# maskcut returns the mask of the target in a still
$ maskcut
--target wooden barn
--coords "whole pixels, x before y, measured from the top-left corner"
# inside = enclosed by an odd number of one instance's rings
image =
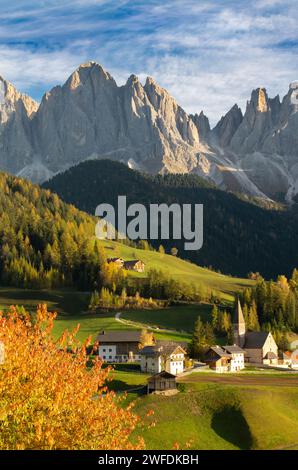
[[[176,376],[165,371],[156,374],[152,376],[148,379],[147,392],[147,393],[156,392],[163,392],[171,390],[175,390],[177,389],[176,380]]]
[[[141,273],[145,271],[145,264],[143,261],[139,260],[130,260],[124,262],[124,269],[129,270],[135,271],[137,272],[141,272]]]

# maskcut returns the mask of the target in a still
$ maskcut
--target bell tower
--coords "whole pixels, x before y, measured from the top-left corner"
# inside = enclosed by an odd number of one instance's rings
[[[246,327],[241,305],[239,300],[238,298],[236,305],[232,326],[233,330],[233,338],[234,344],[235,344],[240,347],[244,347],[245,341]]]

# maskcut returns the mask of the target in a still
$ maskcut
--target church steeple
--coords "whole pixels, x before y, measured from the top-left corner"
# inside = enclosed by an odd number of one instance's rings
[[[235,344],[242,348],[244,346],[245,342],[246,327],[241,305],[239,299],[237,299],[237,301],[232,325],[233,331],[233,339]]]

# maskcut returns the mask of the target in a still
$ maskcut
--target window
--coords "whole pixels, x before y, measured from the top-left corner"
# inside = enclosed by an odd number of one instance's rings
[[[103,352],[106,352],[106,350],[107,349],[103,348]]]
[[[109,349],[109,352],[112,352],[112,349]]]
[[[106,359],[106,356],[104,354],[103,359]]]
[[[110,354],[109,359],[112,359],[112,356]]]

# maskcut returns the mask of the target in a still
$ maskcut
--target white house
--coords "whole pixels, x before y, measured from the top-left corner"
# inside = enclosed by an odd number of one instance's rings
[[[214,346],[210,348],[206,354],[206,358],[205,359],[210,368],[220,373],[229,372],[236,372],[245,368],[244,359],[245,351],[238,346],[234,345],[232,346]]]
[[[142,332],[137,330],[111,330],[100,332],[96,339],[98,346],[98,354],[103,361],[112,363],[115,362],[140,362],[141,358],[140,353]]]
[[[184,370],[184,361],[186,352],[183,348],[179,343],[171,342],[165,342],[161,341],[152,346],[146,346],[140,351],[141,359],[141,371],[156,374],[165,371],[173,375],[177,375],[181,374]]]
[[[245,355],[245,351],[238,346],[234,345],[232,346],[224,346],[221,348],[225,351],[230,354],[231,358],[229,367],[229,371],[234,372],[236,372],[245,368],[245,359],[244,361]]]

